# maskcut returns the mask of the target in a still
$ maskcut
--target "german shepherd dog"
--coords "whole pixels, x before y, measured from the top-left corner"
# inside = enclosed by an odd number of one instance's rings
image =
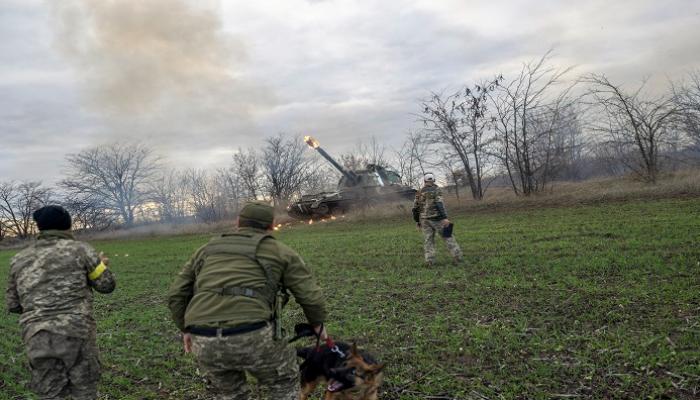
[[[358,350],[355,344],[350,345],[343,342],[335,342],[337,349],[329,348],[326,344],[318,347],[306,347],[297,350],[297,355],[305,360],[300,366],[301,378],[301,386],[300,400],[307,400],[310,395],[320,383],[327,383],[323,400],[378,400],[377,392],[382,382],[384,365],[379,363],[365,351]]]

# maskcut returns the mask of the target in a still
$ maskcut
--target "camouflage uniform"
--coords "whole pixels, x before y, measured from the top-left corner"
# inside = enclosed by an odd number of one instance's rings
[[[414,220],[420,224],[424,239],[424,251],[426,263],[433,264],[435,261],[435,237],[436,233],[442,237],[441,233],[443,228],[442,222],[447,216],[443,202],[442,192],[438,186],[434,184],[426,183],[427,184],[416,193],[413,209]],[[455,261],[461,260],[462,256],[462,252],[456,240],[454,235],[448,238],[444,238],[448,250]]]
[[[20,314],[19,322],[31,370],[30,389],[39,395],[40,399],[57,399],[70,397],[77,400],[96,398],[100,371],[96,341],[96,325],[93,316],[93,289],[103,293],[109,293],[115,289],[115,281],[111,272],[107,270],[95,250],[84,242],[75,241],[69,231],[43,231],[36,242],[12,258],[6,297],[8,311]]]
[[[264,229],[242,228],[235,232],[212,239],[208,244],[198,249],[176,278],[169,291],[169,305],[174,321],[183,332],[196,329],[239,328],[271,321],[273,316],[274,296],[280,286],[288,289],[302,308],[308,321],[315,326],[324,322],[326,316],[325,303],[321,290],[316,283],[310,270],[296,252],[266,234]],[[209,389],[220,399],[249,399],[244,372],[248,372],[270,390],[272,399],[297,399],[299,390],[298,368],[295,352],[282,341],[274,341],[272,329],[269,324],[251,332],[216,337],[192,334],[193,351],[202,370],[210,381]],[[274,287],[268,287],[271,281]]]
[[[250,393],[246,380],[245,370],[257,378],[258,382],[268,389],[270,399],[281,400],[298,400],[299,384],[299,370],[295,351],[283,341],[277,341],[273,339],[272,325],[268,326],[262,329],[237,335],[217,337],[192,336],[192,350],[199,362],[200,367],[206,372],[217,400],[249,399]]]

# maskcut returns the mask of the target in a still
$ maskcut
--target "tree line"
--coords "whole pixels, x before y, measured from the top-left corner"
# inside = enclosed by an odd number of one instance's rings
[[[417,123],[398,148],[391,149],[374,138],[358,143],[355,149],[337,158],[348,169],[360,169],[370,163],[392,167],[401,175],[405,184],[417,187],[426,171],[442,174],[455,189],[466,188],[473,199],[481,200],[491,185],[509,186],[516,195],[527,196],[546,190],[556,180],[579,180],[594,176],[629,174],[652,185],[660,179],[664,169],[696,163],[700,160],[700,72],[691,72],[681,81],[671,82],[662,94],[650,94],[644,82],[634,87],[624,86],[601,74],[572,77],[572,69],[552,67],[549,54],[526,64],[513,76],[498,74],[449,93],[433,92],[420,102],[418,111],[413,114]],[[298,135],[280,134],[266,138],[260,149],[237,149],[228,166],[214,170],[190,169],[168,169],[164,159],[143,143],[117,143],[91,147],[67,156],[65,176],[55,187],[47,187],[36,181],[0,182],[0,240],[8,236],[24,238],[34,233],[31,215],[33,210],[49,202],[61,203],[72,213],[78,228],[99,230],[151,221],[170,223],[213,222],[233,217],[245,200],[265,198],[281,208],[293,197],[305,193],[333,190],[339,176],[326,162],[308,149]]]
[[[446,175],[456,183],[461,181],[469,188],[474,199],[481,199],[489,185],[496,180],[508,184],[517,195],[527,196],[545,190],[554,180],[576,180],[598,175],[630,174],[643,181],[656,183],[664,169],[684,164],[698,163],[700,144],[700,72],[691,72],[682,82],[671,82],[664,93],[654,94],[647,90],[646,81],[635,87],[626,87],[602,74],[592,74],[571,78],[572,68],[559,69],[549,65],[550,53],[540,59],[523,65],[519,73],[511,77],[501,75],[466,86],[454,93],[434,93],[421,104],[422,110],[416,115],[423,126],[410,140],[437,149]]]
[[[53,187],[49,188],[38,182],[0,182],[0,240],[8,236],[25,238],[35,233],[31,215],[34,210],[47,203],[59,203],[71,212],[76,228],[90,230],[101,230],[122,226],[129,227],[138,223],[155,222],[173,223],[212,222],[234,217],[244,201],[265,198],[282,207],[290,197],[309,190],[320,190],[329,186],[334,176],[313,152],[308,152],[300,136],[279,134],[266,139],[261,149],[240,149],[233,155],[229,166],[215,170],[193,169],[169,169],[163,159],[150,147],[142,143],[115,143],[87,148],[75,154],[66,155],[66,175]]]

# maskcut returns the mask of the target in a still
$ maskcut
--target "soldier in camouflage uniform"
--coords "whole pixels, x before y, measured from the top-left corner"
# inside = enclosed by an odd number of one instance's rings
[[[103,293],[111,293],[115,287],[114,276],[105,266],[109,261],[87,244],[74,239],[70,231],[71,219],[67,211],[58,206],[46,206],[34,212],[33,217],[40,231],[37,241],[12,258],[6,297],[8,312],[20,314],[19,321],[31,371],[30,389],[42,399],[58,399],[91,400],[96,399],[100,370],[96,340],[96,325],[93,316],[93,290]]]
[[[276,295],[281,287],[288,289],[302,308],[308,320],[319,334],[326,316],[325,303],[321,289],[316,283],[311,271],[295,251],[274,239],[269,233],[273,226],[273,208],[264,203],[253,202],[245,204],[239,216],[237,231],[216,237],[196,251],[177,276],[169,291],[169,305],[174,321],[183,334],[184,352],[193,352],[209,383],[208,388],[217,400],[248,399],[250,394],[246,381],[245,371],[254,376],[267,389],[272,400],[297,400],[299,393],[299,370],[295,352],[285,341],[273,334],[273,317],[279,301]]]
[[[461,263],[462,257],[462,252],[453,235],[448,238],[444,238],[441,233],[443,228],[450,224],[444,206],[442,192],[435,182],[434,174],[430,173],[426,173],[424,177],[424,185],[416,194],[413,209],[413,216],[418,228],[422,231],[424,239],[424,245],[425,261],[427,266],[433,266],[435,261],[435,234],[439,233],[443,238],[455,264]]]

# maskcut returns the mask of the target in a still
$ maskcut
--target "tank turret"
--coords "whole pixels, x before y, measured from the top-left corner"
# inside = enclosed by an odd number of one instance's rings
[[[372,164],[368,164],[364,170],[349,170],[343,167],[322,148],[317,140],[310,136],[304,136],[304,142],[314,149],[342,174],[336,190],[338,191],[304,195],[299,199],[290,203],[288,207],[288,215],[298,219],[323,218],[342,213],[354,208],[371,206],[394,201],[410,200],[414,198],[416,190],[401,183],[401,179],[399,174],[383,166]]]

